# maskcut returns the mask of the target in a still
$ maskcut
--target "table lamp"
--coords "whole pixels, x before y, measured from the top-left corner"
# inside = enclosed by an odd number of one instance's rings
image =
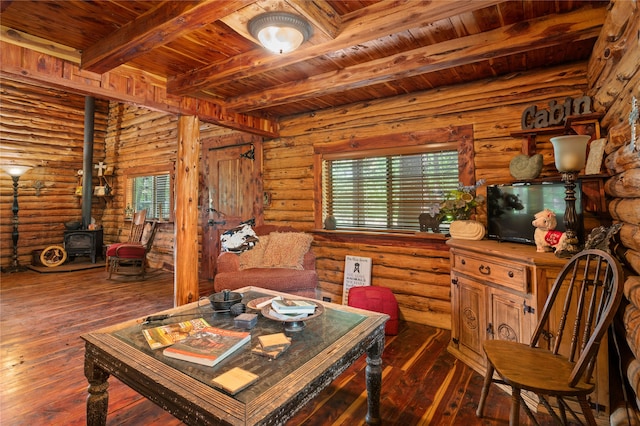
[[[12,265],[3,272],[17,272],[23,270],[19,263],[17,250],[17,246],[19,237],[18,224],[18,214],[19,210],[18,201],[18,188],[19,178],[25,173],[33,167],[30,166],[8,165],[2,167],[6,173],[10,175],[13,181],[13,203],[12,207],[13,219],[13,230],[12,234],[13,254]]]
[[[556,167],[561,174],[565,187],[565,206],[564,220],[566,236],[566,247],[556,255],[569,257],[579,251],[577,233],[577,214],[575,204],[576,200],[575,191],[576,182],[579,171],[584,168],[586,161],[587,142],[592,138],[588,135],[567,135],[550,138],[554,149],[554,157]]]

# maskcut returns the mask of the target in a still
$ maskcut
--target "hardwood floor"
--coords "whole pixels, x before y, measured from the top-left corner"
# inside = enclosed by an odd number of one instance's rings
[[[154,270],[144,282],[132,278],[118,278],[108,282],[103,268],[83,271],[49,274],[42,274],[32,271],[2,275],[0,291],[0,331],[1,355],[0,425],[85,425],[85,406],[87,383],[83,373],[84,346],[79,337],[82,333],[173,307],[173,274]],[[455,425],[508,424],[509,397],[496,388],[491,389],[485,419],[478,419],[474,415],[483,378],[446,352],[449,331],[412,323],[403,322],[398,336],[388,336],[383,357],[383,383],[381,410],[384,425]],[[364,356],[347,370],[316,398],[298,412],[288,425],[361,425],[366,412],[366,394],[364,380],[365,361]],[[108,425],[178,425],[182,423],[117,380],[110,378]],[[201,296],[213,292],[211,283],[204,281],[201,285]],[[550,424],[544,417],[542,424]]]

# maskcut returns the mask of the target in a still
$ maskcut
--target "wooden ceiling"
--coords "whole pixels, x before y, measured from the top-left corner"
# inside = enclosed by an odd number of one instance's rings
[[[58,46],[75,53],[83,69],[102,74],[122,65],[145,70],[165,79],[168,93],[198,98],[224,105],[228,111],[274,119],[359,102],[364,102],[571,62],[588,59],[605,18],[608,1],[515,1],[475,0],[458,1],[376,0],[255,0],[151,1],[145,0],[61,1],[57,0],[11,1],[0,2],[2,34],[28,42]],[[247,21],[260,13],[274,10],[291,12],[305,17],[313,26],[313,36],[297,50],[287,55],[272,54],[260,46],[247,31]]]

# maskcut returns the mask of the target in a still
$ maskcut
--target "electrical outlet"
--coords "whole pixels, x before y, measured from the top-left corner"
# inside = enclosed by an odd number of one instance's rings
[[[323,298],[322,296],[322,301],[327,302],[331,302],[331,298],[329,297],[324,296]]]

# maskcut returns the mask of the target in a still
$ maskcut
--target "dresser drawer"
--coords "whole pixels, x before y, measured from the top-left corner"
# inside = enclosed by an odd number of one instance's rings
[[[453,256],[453,263],[452,268],[458,272],[484,281],[487,281],[522,292],[529,292],[529,280],[527,267],[523,265],[507,262],[503,262],[495,258],[483,258],[455,253]]]

